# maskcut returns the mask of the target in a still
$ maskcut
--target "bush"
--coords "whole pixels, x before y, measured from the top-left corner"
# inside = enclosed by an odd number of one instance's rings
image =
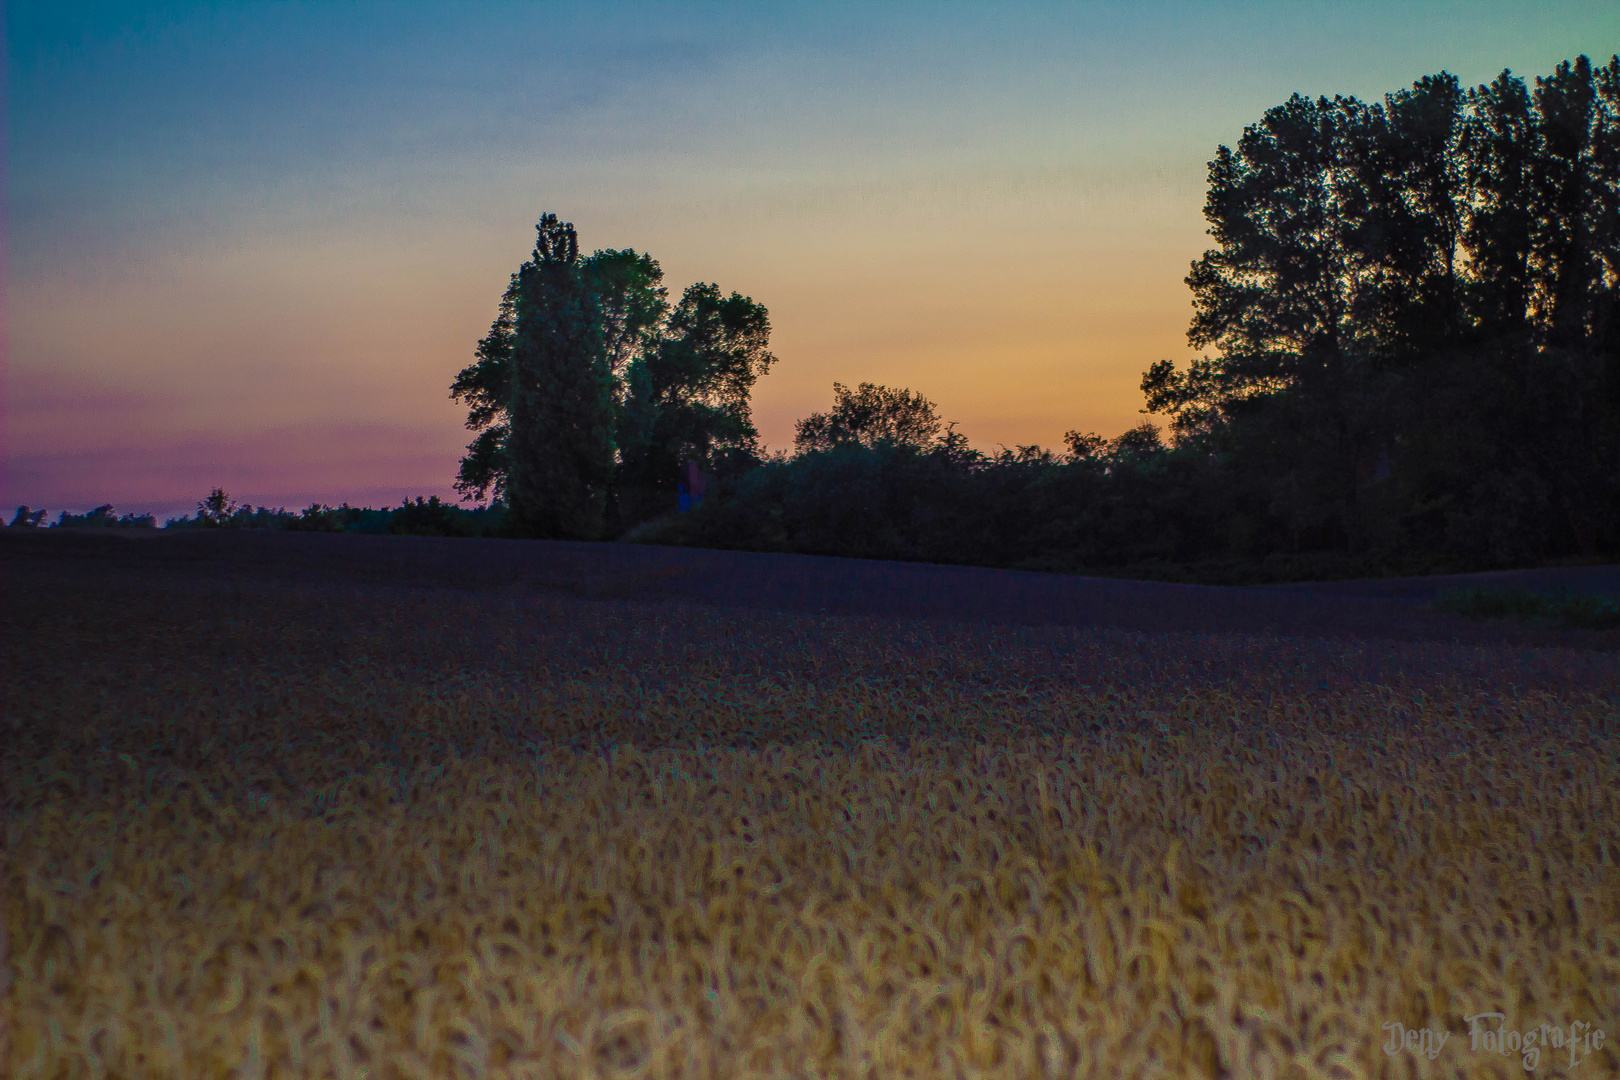
[[[337,507],[313,503],[297,514],[287,509],[238,505],[218,488],[199,505],[196,517],[184,516],[166,521],[165,529],[220,528],[338,533],[476,537],[501,535],[505,507],[498,502],[468,510],[442,501],[437,497],[406,499],[398,509],[357,508],[345,503]]]
[[[425,501],[420,495],[412,502],[407,499],[391,516],[387,532],[396,535],[407,535],[457,537],[470,537],[478,535],[477,525],[472,521],[470,512],[442,502],[436,495]]]
[[[1606,630],[1620,627],[1620,606],[1614,598],[1564,592],[1549,595],[1522,589],[1490,590],[1474,587],[1444,592],[1435,599],[1435,607],[1439,610],[1477,619],[1510,618],[1527,621],[1556,621],[1570,629]]]
[[[121,517],[114,516],[112,504],[103,504],[81,515],[73,515],[64,510],[60,514],[58,520],[50,527],[57,528],[156,528],[156,522],[151,514],[142,515],[126,514]],[[20,507],[18,513],[20,518],[28,508]],[[45,511],[38,511],[41,518]],[[18,524],[14,518],[13,525]]]
[[[1205,480],[1212,474],[1206,460],[1195,453],[1141,444],[1142,438],[1118,440],[1103,453],[1065,459],[1029,446],[987,457],[945,440],[927,449],[896,443],[846,444],[764,464],[720,487],[700,509],[635,531],[636,541],[1066,572],[1094,572],[1127,565],[1184,563],[1248,553],[1232,551],[1232,501]]]

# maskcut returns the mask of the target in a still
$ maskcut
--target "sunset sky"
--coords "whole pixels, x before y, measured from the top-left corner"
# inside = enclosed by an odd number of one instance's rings
[[[448,495],[468,434],[447,387],[491,322],[508,276],[533,249],[535,220],[547,210],[576,225],[583,249],[634,247],[660,260],[673,295],[698,279],[746,294],[770,308],[777,368],[756,387],[753,411],[768,448],[791,447],[794,420],[831,405],[832,384],[868,381],[921,391],[981,449],[1032,443],[1059,447],[1068,428],[1114,435],[1141,421],[1140,373],[1162,356],[1187,361],[1188,266],[1209,244],[1202,215],[1207,160],[1291,93],[1377,97],[1444,69],[1475,85],[1508,68],[1529,79],[1582,52],[1601,60],[1620,49],[1620,19],[1612,2],[951,5],[474,4],[470,3],[126,5],[6,3],[4,505],[76,510],[111,501],[118,510],[178,515],[218,484],[254,505],[397,504],[405,495]]]

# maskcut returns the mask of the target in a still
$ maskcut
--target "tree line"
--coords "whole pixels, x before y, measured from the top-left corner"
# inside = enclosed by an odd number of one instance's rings
[[[1509,72],[1472,89],[1442,71],[1378,100],[1295,96],[1267,112],[1210,161],[1205,214],[1214,243],[1185,278],[1195,305],[1187,339],[1206,354],[1183,368],[1163,359],[1142,374],[1143,413],[1159,417],[1111,439],[1070,430],[1060,451],[1030,445],[978,453],[925,396],[908,389],[834,384],[832,408],[799,421],[792,450],[765,454],[750,415],[751,390],[774,363],[765,305],[700,281],[672,301],[656,259],[628,248],[582,255],[574,227],[544,214],[533,253],[511,276],[492,325],[450,387],[474,434],[455,482],[472,511],[419,499],[395,512],[312,507],[301,515],[259,510],[265,527],[358,529],[365,514],[401,514],[399,531],[571,539],[611,539],[1225,582],[1483,569],[1620,556],[1620,55],[1598,67],[1582,56],[1529,83]],[[678,489],[694,468],[709,480],[708,497],[690,513],[679,513]],[[253,527],[254,513],[200,509],[188,525]]]
[[[464,537],[495,537],[507,535],[501,504],[465,508],[441,501],[438,496],[405,498],[399,507],[377,509],[344,505],[334,507],[314,502],[301,511],[239,503],[220,487],[196,504],[196,513],[168,518],[161,527],[166,530],[214,529]],[[146,530],[159,528],[154,514],[117,514],[112,504],[103,504],[79,515],[64,510],[48,528]],[[30,529],[45,527],[46,510],[19,505],[8,527]]]
[[[748,390],[771,363],[765,307],[700,284],[667,309],[656,261],[628,250],[578,257],[573,229],[545,216],[534,258],[514,275],[494,327],[452,389],[471,403],[469,427],[482,431],[461,467],[462,491],[504,497],[520,535],[634,539],[757,549],[1214,580],[1498,567],[1620,554],[1620,56],[1597,68],[1582,55],[1529,84],[1510,72],[1472,89],[1443,72],[1377,100],[1295,96],[1266,113],[1210,161],[1205,214],[1215,245],[1191,266],[1191,345],[1210,352],[1184,368],[1160,360],[1140,380],[1150,421],[1112,440],[1071,430],[1062,452],[1032,446],[977,453],[920,393],[871,385],[835,386],[832,411],[799,422],[792,454],[761,455],[747,409]],[[689,459],[715,475],[717,494],[692,514],[672,514],[678,464]]]
[[[1529,85],[1509,72],[1465,92],[1450,74],[1430,76],[1379,103],[1294,97],[1245,130],[1235,150],[1222,145],[1210,165],[1206,216],[1218,245],[1194,264],[1188,280],[1196,306],[1188,340],[1217,351],[1182,371],[1161,360],[1141,383],[1150,410],[1167,415],[1179,441],[1216,455],[1257,547],[1446,553],[1465,562],[1496,565],[1567,556],[1593,558],[1614,553],[1620,537],[1620,317],[1620,58],[1595,69],[1584,55]]]

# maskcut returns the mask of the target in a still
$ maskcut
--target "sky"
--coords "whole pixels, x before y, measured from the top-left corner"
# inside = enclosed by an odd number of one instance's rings
[[[1209,158],[1292,93],[1377,99],[1443,69],[1474,86],[1508,68],[1528,79],[1584,52],[1598,61],[1620,50],[1614,3],[1405,3],[746,4],[377,3],[5,4],[2,506],[180,515],[216,486],[255,506],[390,505],[417,494],[448,497],[470,433],[447,388],[492,320],[508,277],[534,248],[536,220],[547,211],[575,224],[583,250],[632,247],[658,258],[673,296],[697,280],[746,294],[770,309],[776,366],[754,389],[754,418],[768,449],[791,449],[795,421],[832,405],[833,383],[872,382],[921,392],[980,449],[1033,444],[1059,448],[1071,428],[1113,436],[1143,421],[1140,374],[1160,358],[1190,361],[1188,267],[1210,244],[1202,214]]]

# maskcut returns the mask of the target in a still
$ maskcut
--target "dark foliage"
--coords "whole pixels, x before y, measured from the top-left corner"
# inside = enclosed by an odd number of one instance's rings
[[[509,369],[516,324],[516,308],[520,276],[514,272],[500,302],[497,316],[489,333],[476,345],[474,362],[459,373],[451,386],[451,399],[465,401],[469,410],[466,428],[479,433],[461,463],[455,486],[467,500],[504,499],[508,464],[506,411],[510,395]]]
[[[691,460],[708,472],[736,474],[756,464],[758,434],[752,423],[749,402],[753,386],[775,361],[768,349],[770,325],[766,307],[734,292],[727,298],[715,284],[699,283],[689,287],[669,317],[662,334],[628,366],[624,401],[619,420],[621,454],[620,479],[622,484],[673,491],[681,464]]]
[[[901,388],[834,385],[834,407],[798,423],[794,455],[762,459],[747,407],[751,387],[771,364],[765,308],[700,284],[669,310],[656,262],[632,251],[596,253],[568,286],[604,341],[616,449],[606,533],[642,541],[1231,583],[1490,569],[1620,557],[1620,56],[1597,68],[1582,56],[1529,85],[1509,72],[1470,90],[1443,72],[1375,102],[1297,96],[1271,110],[1210,162],[1206,214],[1215,246],[1191,266],[1192,346],[1212,351],[1184,369],[1162,360],[1142,375],[1145,410],[1168,419],[1168,432],[1146,423],[1112,440],[1072,431],[1062,455],[1031,446],[977,454],[924,396]],[[458,485],[469,497],[504,492],[511,471],[512,368],[526,268],[508,290],[495,325],[451,391],[468,402],[472,443]],[[696,461],[716,478],[702,508],[673,514],[675,475],[683,461]]]
[[[1031,446],[987,456],[967,448],[963,437],[948,429],[922,445],[885,438],[867,444],[853,440],[766,463],[721,487],[720,497],[691,515],[670,522],[646,539],[761,550],[1069,571],[1147,561],[1186,562],[1207,555],[1207,536],[1220,530],[1226,511],[1205,499],[1207,464],[1196,452],[1170,450],[1158,442],[1156,430],[1144,426],[1110,442],[1076,434],[1071,441],[1084,451],[1064,458]]]
[[[468,404],[467,429],[479,433],[468,446],[454,485],[467,501],[490,498],[523,505],[508,525],[522,536],[611,536],[674,508],[679,467],[692,460],[706,473],[738,474],[758,463],[758,435],[747,407],[756,380],[771,368],[770,319],[764,305],[702,281],[689,288],[672,309],[657,260],[631,249],[608,249],[580,258],[572,227],[547,214],[535,256],[512,276],[488,335],[480,339],[471,363],[450,383],[450,397]],[[537,441],[525,457],[532,490],[514,491],[514,420],[523,409],[534,414],[526,423]],[[518,367],[528,371],[527,381],[513,382]]]
[[[1569,629],[1604,630],[1620,627],[1620,607],[1614,598],[1582,594],[1561,593],[1553,595],[1523,589],[1509,590],[1492,590],[1475,587],[1440,595],[1435,602],[1436,609],[1482,619],[1505,618],[1555,621]]]
[[[1216,245],[1192,266],[1192,345],[1214,351],[1183,369],[1163,360],[1143,374],[1146,410],[1169,418],[1168,442],[1147,424],[1112,441],[1071,432],[1065,458],[1030,447],[987,456],[947,447],[936,412],[922,396],[864,384],[854,392],[836,385],[834,409],[799,423],[796,458],[772,462],[728,484],[698,513],[640,533],[637,538],[713,545],[1224,582],[1478,570],[1620,557],[1620,57],[1597,69],[1583,56],[1528,86],[1510,73],[1469,91],[1444,72],[1376,102],[1296,96],[1272,110],[1211,162],[1206,213]]]
[[[168,520],[164,529],[220,528],[246,530],[465,537],[489,537],[506,535],[504,505],[497,501],[486,507],[467,509],[443,502],[436,496],[407,499],[396,509],[355,508],[346,503],[336,508],[314,503],[299,513],[282,508],[239,506],[217,487],[199,506],[198,514]]]
[[[114,514],[114,507],[110,504],[104,504],[77,516],[62,510],[52,528],[156,528],[156,521],[152,515],[126,514],[120,517]],[[30,513],[27,507],[19,507],[18,512],[12,522],[12,526],[37,527],[46,512],[42,510]]]
[[[672,309],[657,260],[631,249],[599,251],[580,258],[572,230],[548,214],[542,221],[542,248],[511,280],[489,333],[476,345],[474,362],[456,376],[450,395],[468,405],[467,429],[478,433],[461,462],[456,485],[466,502],[492,497],[510,503],[513,471],[514,368],[522,340],[529,340],[537,367],[524,394],[525,408],[537,409],[534,429],[560,441],[582,432],[585,443],[533,451],[533,467],[549,478],[540,486],[586,493],[570,532],[557,520],[543,527],[520,514],[511,523],[515,535],[620,535],[626,528],[675,509],[678,473],[685,462],[695,462],[705,473],[734,475],[758,464],[757,436],[748,407],[753,384],[775,361],[768,349],[770,329],[767,308],[735,292],[726,297],[714,283],[693,284]],[[537,493],[534,497],[560,515],[564,500],[547,502]],[[527,309],[521,304],[527,287],[534,300]],[[524,339],[524,317],[533,325]]]
[[[1196,263],[1189,278],[1197,310],[1188,339],[1219,351],[1181,371],[1162,360],[1143,376],[1148,408],[1168,415],[1176,435],[1225,459],[1226,481],[1266,504],[1289,546],[1390,559],[1419,553],[1480,569],[1564,558],[1598,559],[1620,553],[1620,198],[1620,58],[1597,70],[1582,56],[1529,87],[1509,73],[1465,93],[1449,74],[1426,78],[1379,104],[1295,97],[1246,130],[1235,151],[1222,146],[1211,164],[1207,215],[1217,246]]]
[[[414,502],[407,500],[393,512],[388,527],[388,533],[396,535],[440,536],[452,537],[457,536],[470,537],[480,535],[472,514],[450,504],[442,503],[436,495],[425,500],[419,495]]]
[[[815,413],[796,424],[795,449],[801,454],[851,445],[872,446],[885,443],[923,448],[939,438],[945,429],[935,406],[920,394],[862,383],[854,391],[834,382],[835,404],[829,413]]]
[[[546,213],[537,226],[538,239],[532,260],[519,270],[508,372],[506,478],[507,525],[514,535],[556,539],[599,539],[615,462],[613,385],[601,304],[581,268],[574,227]]]

